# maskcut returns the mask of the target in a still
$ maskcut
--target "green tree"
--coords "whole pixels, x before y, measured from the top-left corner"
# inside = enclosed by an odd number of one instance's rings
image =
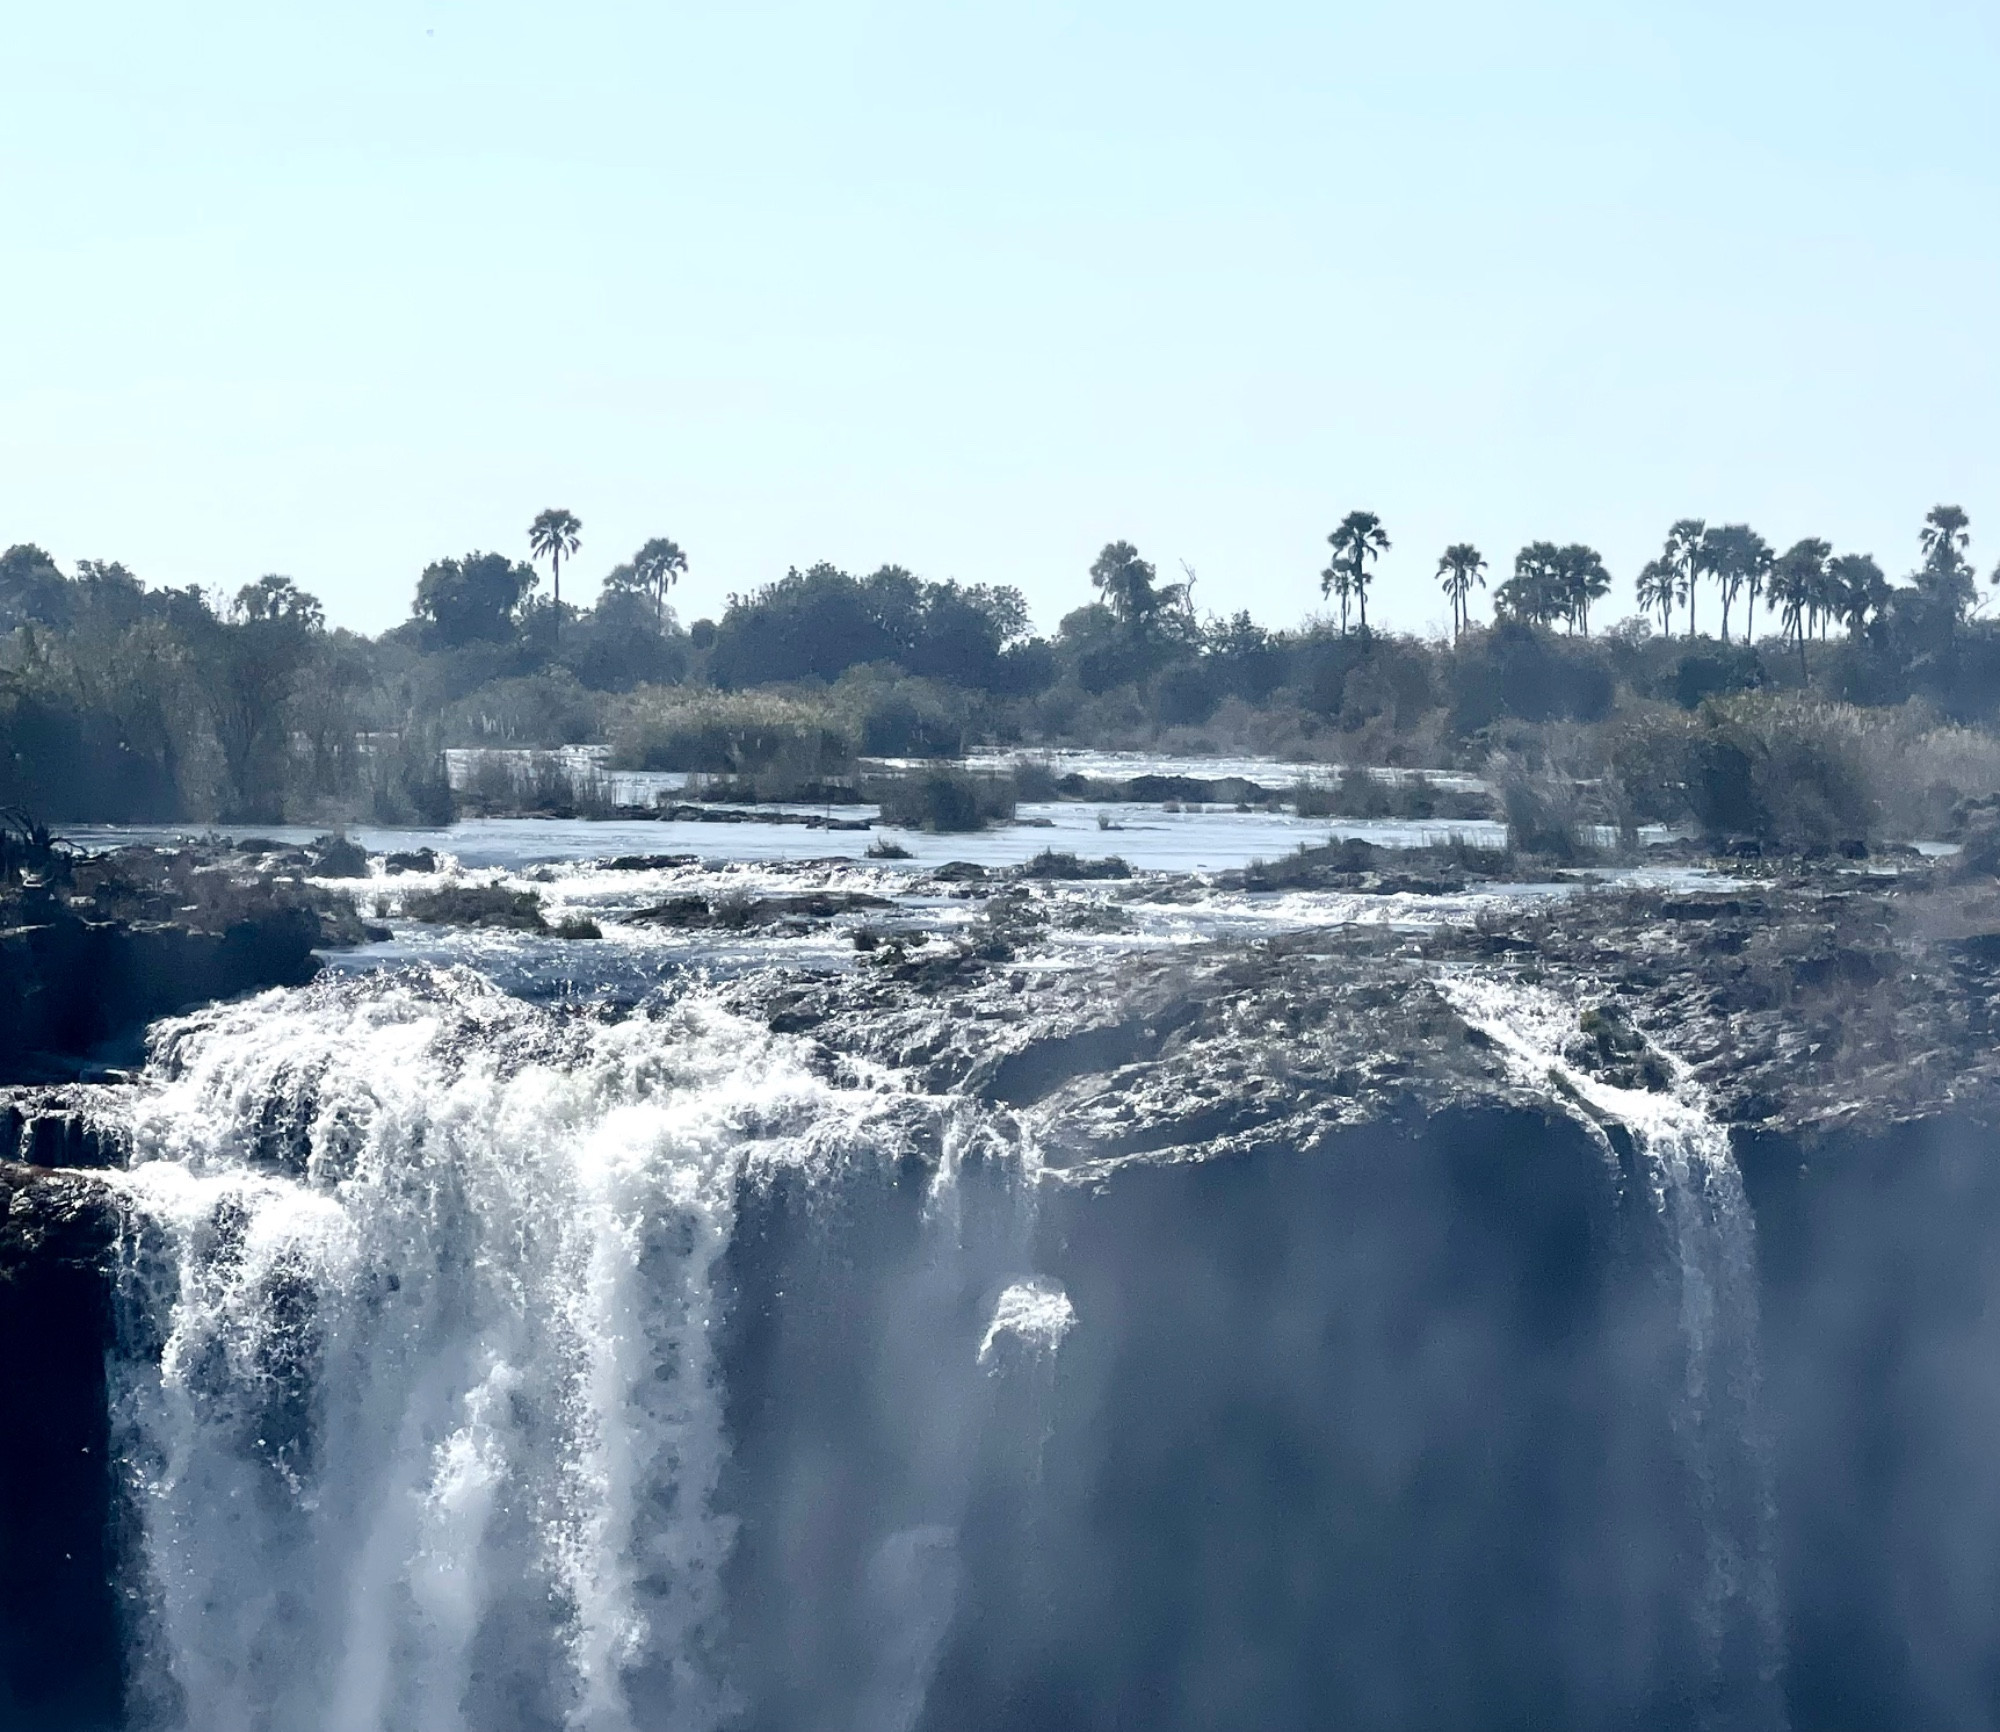
[[[1320,574],[1322,598],[1337,599],[1340,611],[1340,633],[1343,638],[1347,635],[1350,603],[1353,595],[1352,575],[1346,563],[1334,556]]]
[[[1589,613],[1592,603],[1609,592],[1612,580],[1600,554],[1594,549],[1582,544],[1571,544],[1559,550],[1555,566],[1554,580],[1562,602],[1563,614],[1575,629],[1589,635]]]
[[[580,545],[581,522],[575,515],[566,509],[550,508],[539,513],[530,526],[529,537],[532,557],[549,559],[552,567],[556,633],[560,634],[562,604],[560,590],[560,572],[562,560],[575,555]]]
[[[1969,543],[1969,516],[1957,505],[1939,504],[1928,511],[1919,541],[1925,559],[1916,576],[1917,585],[1941,612],[1948,627],[1954,627],[1970,613],[1977,600],[1976,579],[1966,553]]]
[[[665,630],[667,595],[672,586],[688,568],[688,558],[675,542],[668,538],[657,537],[648,540],[635,554],[631,563],[640,590],[653,599],[658,627]]]
[[[1515,556],[1513,575],[1496,590],[1496,601],[1508,617],[1545,626],[1568,616],[1570,605],[1564,582],[1564,550],[1545,540],[1525,545]]]
[[[1827,570],[1827,586],[1834,616],[1846,623],[1851,640],[1859,640],[1871,614],[1879,614],[1887,606],[1890,592],[1888,583],[1878,563],[1867,554],[1849,554],[1833,559]]]
[[[1469,624],[1469,596],[1473,586],[1484,587],[1487,563],[1474,545],[1467,543],[1449,545],[1439,560],[1437,574],[1451,604],[1454,642]]]
[[[472,552],[461,558],[445,558],[428,565],[418,582],[412,616],[426,623],[426,638],[437,648],[458,648],[474,642],[506,642],[518,631],[518,609],[538,584],[538,575],[529,564],[508,560],[503,554]]]
[[[199,688],[207,706],[228,781],[224,817],[265,821],[281,818],[290,733],[291,700],[300,677],[319,647],[325,623],[319,602],[286,577],[272,573],[239,590],[224,619],[188,608],[180,615],[190,632]]]
[[[1735,600],[1747,592],[1750,617],[1753,623],[1757,597],[1771,563],[1771,552],[1761,537],[1744,524],[1732,524],[1707,528],[1701,539],[1699,566],[1717,580],[1722,606],[1722,641],[1730,640],[1730,613]],[[1746,627],[1746,640],[1755,633],[1751,627]]]
[[[1659,611],[1664,635],[1670,638],[1672,612],[1679,595],[1678,575],[1673,565],[1665,558],[1651,560],[1641,569],[1636,581],[1636,598],[1642,612]]]
[[[1696,634],[1696,592],[1699,580],[1707,570],[1704,543],[1706,528],[1704,520],[1690,518],[1675,521],[1667,536],[1663,557],[1675,570],[1681,590],[1681,598],[1687,602],[1689,616],[1688,635],[1691,640]]]
[[[1802,681],[1808,676],[1806,642],[1813,617],[1826,595],[1827,570],[1832,547],[1820,538],[1806,538],[1797,542],[1774,562],[1767,589],[1770,604],[1781,613],[1781,635],[1793,637],[1798,644]]]
[[[1368,565],[1392,546],[1377,514],[1359,510],[1349,512],[1327,539],[1333,550],[1333,567],[1345,568],[1350,591],[1358,603],[1361,633],[1365,639],[1369,633],[1366,609],[1367,589],[1373,577]],[[1327,593],[1326,579],[1323,574],[1323,594]],[[1343,603],[1343,634],[1345,630],[1345,607]]]
[[[1178,600],[1182,586],[1159,587],[1156,583],[1156,567],[1142,558],[1131,543],[1120,540],[1105,545],[1090,568],[1090,580],[1116,621],[1130,631],[1145,632],[1153,626],[1162,612]]]

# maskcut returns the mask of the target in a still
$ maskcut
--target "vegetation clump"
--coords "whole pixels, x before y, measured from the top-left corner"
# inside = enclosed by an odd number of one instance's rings
[[[413,892],[403,899],[402,912],[408,918],[429,924],[460,925],[540,933],[548,930],[538,894],[532,891],[514,891],[498,885],[449,885],[433,890]]]
[[[1009,778],[937,767],[910,776],[877,779],[866,784],[865,791],[879,803],[882,822],[895,827],[942,833],[972,832],[1013,819],[1017,809],[1013,783]]]
[[[1070,880],[1077,881],[1130,879],[1133,869],[1121,856],[1112,855],[1097,859],[1081,858],[1072,852],[1044,849],[1017,869],[1018,876],[1027,879]]]

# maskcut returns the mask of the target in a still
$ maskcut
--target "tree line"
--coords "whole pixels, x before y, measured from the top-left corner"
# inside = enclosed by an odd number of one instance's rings
[[[928,580],[892,564],[858,575],[821,561],[727,600],[715,617],[682,624],[672,602],[691,560],[673,537],[653,536],[609,570],[588,607],[563,595],[587,546],[582,520],[559,507],[535,515],[518,555],[482,549],[432,560],[416,578],[408,620],[373,639],[328,626],[320,601],[284,575],[267,575],[229,595],[148,587],[117,561],[80,560],[69,574],[29,543],[0,553],[0,800],[63,816],[273,818],[286,812],[351,809],[391,822],[448,812],[437,750],[451,744],[552,744],[607,737],[620,695],[654,687],[840,687],[872,752],[922,754],[986,737],[1102,744],[1169,727],[1204,727],[1223,704],[1271,714],[1244,737],[1301,740],[1315,728],[1401,730],[1430,725],[1461,738],[1508,718],[1601,717],[1622,690],[1684,704],[1714,693],[1809,680],[1860,703],[1894,703],[1919,695],[1955,717],[1989,720],[2000,705],[2000,630],[1979,619],[1966,513],[1939,505],[1921,525],[1916,568],[1892,583],[1875,560],[1809,538],[1777,553],[1747,526],[1678,520],[1637,578],[1638,616],[1592,636],[1612,583],[1603,558],[1581,543],[1530,542],[1493,589],[1493,621],[1474,618],[1490,567],[1473,543],[1450,544],[1436,562],[1452,630],[1443,646],[1373,630],[1368,602],[1391,536],[1376,513],[1350,511],[1330,534],[1318,591],[1330,614],[1289,631],[1200,610],[1193,568],[1171,581],[1127,539],[1107,542],[1088,566],[1088,599],[1039,635],[1015,587]],[[1777,652],[1753,642],[1760,607],[1778,623]]]

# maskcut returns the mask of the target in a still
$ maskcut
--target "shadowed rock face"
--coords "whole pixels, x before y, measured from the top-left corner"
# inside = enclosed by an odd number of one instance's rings
[[[122,1643],[115,1582],[105,1365],[110,1309],[105,1267],[117,1220],[92,1183],[0,1164],[0,1453],[0,1726],[103,1729],[118,1725],[122,1698]]]
[[[315,948],[360,942],[365,932],[348,898],[259,868],[273,864],[260,852],[231,854],[225,847],[192,846],[174,851],[135,847],[93,856],[52,855],[45,881],[0,885],[0,1083],[38,1082],[77,1074],[92,1062],[136,1063],[145,1025],[163,1016],[254,990],[304,983],[318,971]],[[296,871],[320,869],[320,858],[298,855]]]

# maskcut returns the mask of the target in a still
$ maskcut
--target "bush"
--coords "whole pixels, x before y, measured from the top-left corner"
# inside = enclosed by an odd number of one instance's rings
[[[1017,808],[1012,779],[939,768],[915,776],[879,779],[867,785],[866,792],[879,803],[884,824],[943,833],[981,830],[991,823],[1011,821]]]
[[[971,706],[961,694],[927,680],[883,676],[879,670],[860,670],[844,678],[834,690],[833,700],[852,715],[847,730],[858,739],[862,752],[880,757],[958,757],[965,751]]]
[[[1126,861],[1115,855],[1096,860],[1084,859],[1071,852],[1045,849],[1017,869],[1020,877],[1050,880],[1122,880],[1132,877],[1132,869]]]
[[[1550,769],[1532,773],[1516,761],[1504,761],[1499,767],[1498,781],[1510,849],[1565,863],[1588,857],[1596,851],[1585,825],[1582,797],[1575,780]]]
[[[434,728],[411,726],[396,734],[372,740],[368,760],[370,808],[376,822],[390,826],[417,825],[440,827],[452,823],[456,806]]]
[[[570,818],[605,818],[616,811],[605,779],[587,764],[578,765],[550,752],[513,753],[483,752],[475,756],[460,798],[477,815],[528,815]]]
[[[1707,702],[1694,717],[1658,710],[1636,714],[1619,727],[1612,744],[1613,769],[1630,809],[1641,818],[1668,823],[1692,820],[1710,839],[1740,835],[1780,849],[1813,851],[1866,840],[1878,827],[1875,781],[1869,769],[1869,725],[1859,711],[1798,696],[1745,696]]]
[[[698,772],[821,782],[849,773],[855,754],[854,737],[828,698],[805,699],[767,691],[721,693],[645,687],[620,706],[611,729],[611,763],[615,768]]]

